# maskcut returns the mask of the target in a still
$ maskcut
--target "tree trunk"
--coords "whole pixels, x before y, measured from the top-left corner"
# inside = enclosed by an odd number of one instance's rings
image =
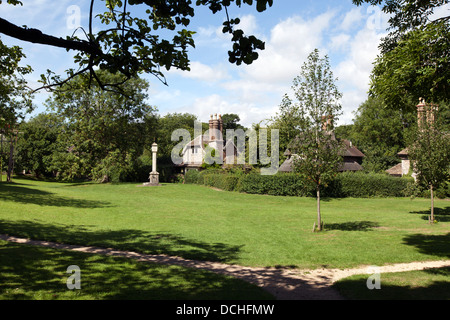
[[[318,231],[321,231],[322,229],[321,217],[320,206],[320,188],[318,185],[317,190],[317,219]]]
[[[434,221],[434,198],[433,189],[433,185],[430,185],[431,197],[431,223],[435,222]]]
[[[7,176],[7,182],[12,182],[12,177],[13,171],[12,173],[13,167],[13,159],[14,147],[13,142],[11,137],[10,146],[10,152],[8,165]]]

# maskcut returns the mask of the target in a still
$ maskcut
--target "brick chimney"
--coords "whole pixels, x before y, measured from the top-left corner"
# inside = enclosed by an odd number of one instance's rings
[[[322,130],[325,131],[329,132],[333,131],[334,124],[333,123],[333,116],[331,115],[327,116],[322,116]]]
[[[210,116],[209,125],[209,139],[210,141],[219,140],[223,140],[223,121],[221,115],[220,115],[215,114]]]
[[[214,139],[214,133],[213,128],[214,124],[213,115],[210,115],[209,126],[209,141],[215,140]]]
[[[429,125],[433,125],[436,119],[436,114],[438,110],[438,105],[432,104],[427,104],[423,98],[419,98],[419,104],[416,106],[417,108],[418,125],[419,129],[424,127],[425,121],[427,121]]]
[[[218,121],[219,121],[219,125],[220,135],[221,135],[220,140],[223,140],[223,123],[222,116],[223,115],[219,114]]]

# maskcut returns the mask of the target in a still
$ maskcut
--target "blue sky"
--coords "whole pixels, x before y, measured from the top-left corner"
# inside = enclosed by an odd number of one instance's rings
[[[168,112],[187,112],[195,114],[200,120],[206,122],[211,114],[237,113],[243,125],[248,126],[274,116],[285,93],[290,93],[293,78],[297,75],[308,54],[316,48],[328,55],[339,89],[344,94],[341,102],[344,113],[338,124],[351,123],[354,112],[366,98],[372,64],[377,55],[380,39],[386,34],[387,18],[379,8],[367,6],[356,7],[351,0],[331,1],[327,0],[274,0],[274,5],[263,13],[259,13],[253,8],[247,6],[229,9],[230,16],[240,17],[242,29],[249,34],[254,34],[266,42],[266,50],[260,52],[260,58],[250,66],[243,65],[238,67],[228,63],[227,52],[231,45],[228,36],[221,33],[225,13],[211,14],[206,8],[199,11],[192,20],[191,30],[195,31],[196,49],[190,49],[191,72],[172,70],[166,73],[167,87],[151,76],[143,76],[150,82],[149,103],[157,107],[162,116]],[[18,8],[2,3],[0,11],[1,16],[17,24],[40,29],[44,32],[63,37],[71,35],[74,30],[70,23],[74,13],[73,8],[80,8],[80,25],[87,28],[89,0],[63,0],[57,1],[45,0],[23,1],[24,5]],[[2,36],[2,40],[9,45],[20,45],[28,57],[24,62],[31,65],[35,71],[28,79],[31,87],[37,87],[38,76],[48,69],[60,73],[73,65],[71,53],[59,48],[30,44]],[[44,111],[42,103],[48,96],[44,91],[36,94],[37,112]]]

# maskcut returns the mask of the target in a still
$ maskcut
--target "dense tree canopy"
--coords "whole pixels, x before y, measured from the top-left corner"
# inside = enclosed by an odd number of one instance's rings
[[[146,103],[148,85],[146,81],[138,78],[130,80],[122,84],[120,88],[126,95],[104,91],[97,85],[92,85],[88,89],[89,74],[81,74],[64,85],[61,90],[55,92],[47,103],[49,108],[64,120],[65,124],[64,135],[60,136],[59,143],[64,145],[65,152],[57,154],[59,161],[54,161],[55,170],[65,174],[70,178],[83,176],[108,179],[111,174],[109,170],[116,170],[116,175],[121,170],[132,166],[132,162],[142,153],[144,147],[146,131],[144,118],[153,112],[154,108]],[[125,76],[119,74],[111,74],[105,71],[99,71],[98,76],[106,83],[120,83]]]
[[[17,46],[11,47],[4,45],[0,38],[0,130],[3,132],[13,128],[14,124],[21,120],[24,116],[32,107],[32,97],[30,94],[23,76],[31,72],[31,68],[28,66],[26,67],[20,66],[20,62],[24,55],[21,49]]]
[[[369,172],[383,172],[398,163],[399,159],[397,153],[405,148],[405,137],[410,127],[414,125],[416,121],[415,115],[400,108],[392,110],[386,106],[382,99],[378,98],[368,98],[365,102],[360,105],[356,112],[352,125],[336,128],[336,135],[340,138],[348,139],[362,151],[365,155],[363,162],[363,168]]]
[[[415,112],[415,105],[420,98],[424,98],[428,101],[436,102],[449,102],[450,56],[450,27],[448,23],[441,22],[436,24],[430,24],[408,33],[400,40],[395,48],[379,56],[376,61],[371,77],[371,96],[382,97],[390,108],[409,108],[410,112]]]

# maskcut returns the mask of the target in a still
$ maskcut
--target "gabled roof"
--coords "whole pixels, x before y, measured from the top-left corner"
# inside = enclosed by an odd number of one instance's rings
[[[339,170],[340,171],[359,171],[363,170],[363,167],[355,161],[351,162],[344,162],[342,166]]]
[[[347,140],[342,140],[342,141],[346,148],[344,156],[353,157],[359,157],[361,158],[366,156],[352,144],[351,141]]]
[[[402,176],[402,163],[400,163],[385,171],[388,173],[388,174],[396,176]]]

